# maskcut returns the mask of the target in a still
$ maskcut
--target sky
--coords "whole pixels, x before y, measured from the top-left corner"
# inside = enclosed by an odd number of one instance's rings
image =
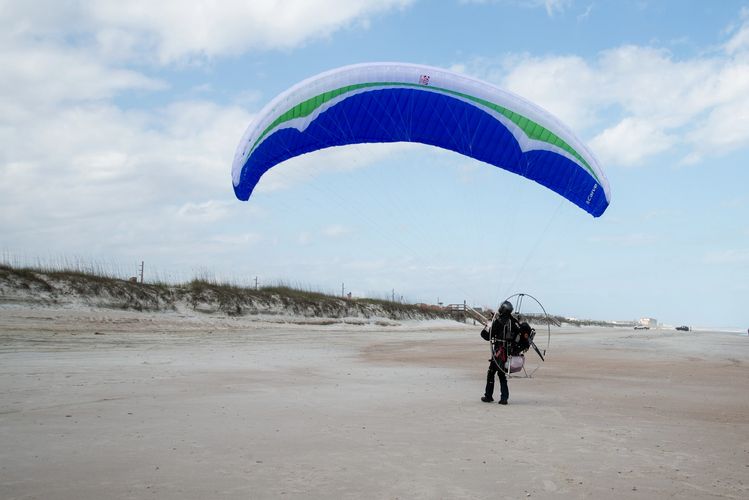
[[[650,316],[665,324],[747,329],[749,318],[749,2],[694,0],[422,0],[82,1],[0,0],[0,255],[8,264],[91,265],[125,277],[136,275],[143,260],[146,281],[187,281],[195,277],[248,285],[285,284],[318,291],[419,302],[493,307],[518,291],[536,296],[551,313],[590,319],[629,320]],[[362,145],[326,150],[293,159],[269,171],[247,203],[235,199],[231,179],[232,156],[243,133],[267,101],[303,79],[343,65],[376,61],[396,61],[442,67],[490,82],[539,104],[575,131],[599,159],[611,185],[611,206],[597,219],[535,183],[451,152],[416,144]]]

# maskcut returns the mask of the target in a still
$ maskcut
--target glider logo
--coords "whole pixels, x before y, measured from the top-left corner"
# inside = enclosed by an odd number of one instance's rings
[[[586,203],[588,205],[590,204],[593,197],[598,187],[598,184],[594,184],[594,185],[587,198]]]
[[[421,75],[419,79],[419,84],[424,85],[429,85],[430,76],[428,75]]]

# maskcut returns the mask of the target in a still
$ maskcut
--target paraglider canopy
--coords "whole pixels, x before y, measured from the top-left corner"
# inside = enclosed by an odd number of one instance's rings
[[[235,195],[242,200],[247,200],[264,173],[276,165],[297,156],[329,147],[363,143],[416,142],[451,150],[532,180],[554,191],[595,217],[601,216],[610,203],[610,194],[608,182],[597,160],[582,142],[562,123],[540,107],[516,95],[485,82],[443,69],[403,63],[370,63],[343,67],[309,78],[279,95],[264,108],[243,135],[234,157],[232,172]]]

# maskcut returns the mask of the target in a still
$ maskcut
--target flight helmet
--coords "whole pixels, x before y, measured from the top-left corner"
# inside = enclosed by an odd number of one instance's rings
[[[512,304],[508,301],[504,301],[499,307],[499,308],[498,312],[500,316],[506,316],[512,313],[512,312],[514,308]]]

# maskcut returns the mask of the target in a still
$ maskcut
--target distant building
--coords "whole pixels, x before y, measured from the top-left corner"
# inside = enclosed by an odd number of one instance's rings
[[[657,328],[658,323],[657,319],[653,318],[640,318],[639,323],[641,325],[650,328]]]

